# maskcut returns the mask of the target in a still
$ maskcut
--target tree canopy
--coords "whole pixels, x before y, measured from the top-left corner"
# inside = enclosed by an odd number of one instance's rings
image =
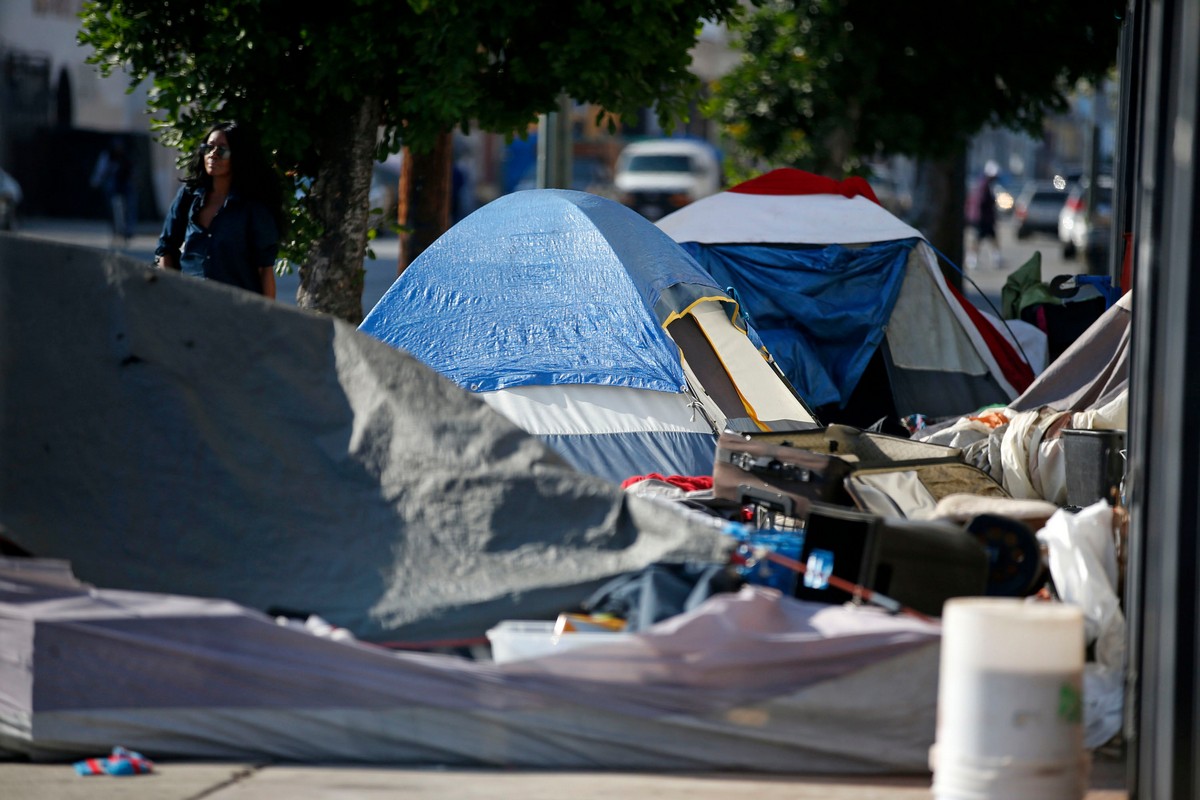
[[[1021,2],[1017,0],[990,0],[980,3],[897,3],[884,0],[762,0],[754,12],[732,26],[736,46],[745,53],[742,62],[718,83],[708,109],[740,149],[769,162],[834,173],[856,173],[870,157],[896,155],[936,159],[963,152],[970,137],[987,126],[1010,128],[1040,135],[1045,114],[1064,110],[1078,81],[1100,78],[1115,65],[1125,0]]]
[[[354,320],[353,291],[361,307],[361,265],[366,246],[366,196],[372,162],[402,148],[427,151],[444,132],[469,125],[500,133],[523,132],[540,113],[554,110],[561,92],[622,117],[654,105],[664,123],[683,116],[698,83],[688,69],[701,20],[728,21],[738,8],[738,0],[533,0],[521,4],[498,0],[344,0],[334,3],[297,3],[284,0],[97,0],[84,4],[79,42],[94,48],[92,59],[106,74],[123,67],[134,82],[152,81],[149,104],[161,142],[187,152],[216,119],[237,119],[258,128],[279,172],[306,186],[305,201],[298,201],[286,256],[301,263],[301,305],[308,285],[322,286],[329,273],[328,289],[309,293],[307,305]]]

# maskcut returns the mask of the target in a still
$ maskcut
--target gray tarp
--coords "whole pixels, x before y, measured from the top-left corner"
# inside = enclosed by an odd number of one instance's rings
[[[1044,406],[1063,411],[1081,411],[1102,406],[1113,400],[1128,387],[1132,300],[1132,293],[1126,293],[1064,351],[1009,407],[1019,411],[1030,411]]]
[[[252,608],[282,607],[312,613],[375,641],[478,636],[499,619],[553,617],[614,575],[663,560],[716,560],[725,543],[719,533],[689,523],[668,506],[624,495],[610,483],[581,474],[480,401],[407,355],[342,322],[98,251],[0,235],[0,529],[37,556],[69,560],[80,579],[108,588],[226,598]]]
[[[435,654],[399,653],[363,643],[334,641],[286,626],[227,601],[88,588],[75,582],[64,564],[32,559],[0,560],[0,753],[44,761],[106,754],[117,742],[156,759],[192,757],[593,769],[750,770],[797,773],[924,772],[934,735],[940,626],[872,609],[803,603],[758,586],[713,596],[696,608],[622,641],[502,665]]]

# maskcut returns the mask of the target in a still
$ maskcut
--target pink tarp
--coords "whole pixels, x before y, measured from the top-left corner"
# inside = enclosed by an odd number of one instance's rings
[[[91,588],[76,581],[63,562],[13,558],[0,564],[0,752],[41,760],[79,758],[120,743],[155,759],[191,757],[574,768],[705,770],[738,769],[785,772],[923,772],[935,728],[936,678],[940,626],[871,609],[803,603],[758,586],[714,596],[697,608],[620,642],[503,664],[435,654],[399,653],[372,645],[321,638],[226,601]]]

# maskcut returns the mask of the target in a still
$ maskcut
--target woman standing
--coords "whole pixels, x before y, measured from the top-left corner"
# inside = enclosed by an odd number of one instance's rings
[[[237,122],[224,122],[213,126],[198,150],[169,211],[155,252],[158,266],[231,285],[274,298],[276,293],[274,265],[278,253],[282,212],[279,183],[266,162],[254,137]]]

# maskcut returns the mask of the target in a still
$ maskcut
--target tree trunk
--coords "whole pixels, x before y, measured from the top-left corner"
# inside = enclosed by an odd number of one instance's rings
[[[913,224],[941,254],[960,269],[963,265],[966,191],[966,152],[962,151],[945,158],[919,161],[915,180]],[[948,282],[961,290],[963,285],[961,272],[939,259],[944,274]]]
[[[323,158],[313,185],[314,214],[325,232],[309,248],[305,262],[299,269],[300,284],[297,293],[297,306],[337,316],[357,326],[362,321],[363,267],[367,242],[370,184],[375,155],[375,147],[381,116],[381,106],[376,98],[366,98],[354,114],[347,117],[334,135],[322,143]]]
[[[438,137],[431,151],[415,153],[406,147],[404,153],[398,191],[398,221],[401,227],[399,260],[397,272],[401,274],[420,254],[449,228],[452,193],[453,132],[444,132]]]

